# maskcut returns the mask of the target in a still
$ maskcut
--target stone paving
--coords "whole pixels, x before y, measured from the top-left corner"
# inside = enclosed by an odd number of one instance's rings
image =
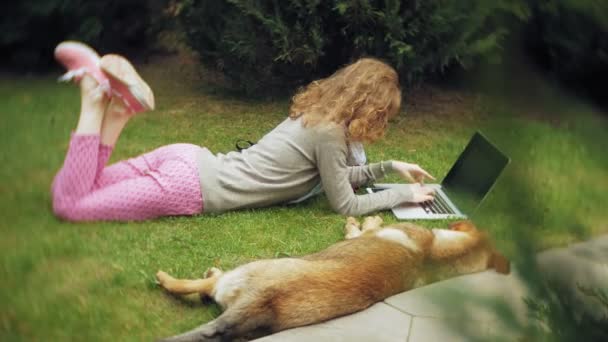
[[[288,330],[256,340],[260,342],[291,341],[295,342],[314,341],[363,341],[367,342],[384,341],[416,342],[423,341],[518,340],[517,328],[527,324],[527,309],[523,298],[529,295],[529,291],[518,271],[514,269],[508,276],[489,271],[454,278],[398,294],[361,312],[315,325]],[[573,297],[581,302],[586,310],[597,315],[608,314],[598,303],[574,290],[579,284],[607,289],[608,283],[608,234],[589,241],[572,245],[566,248],[551,249],[538,254],[537,259],[541,270],[549,278],[558,281],[571,289]]]

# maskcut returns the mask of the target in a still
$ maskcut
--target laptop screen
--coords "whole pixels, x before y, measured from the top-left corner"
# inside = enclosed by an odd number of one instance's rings
[[[442,187],[447,194],[460,210],[466,214],[471,214],[489,191],[496,181],[499,175],[509,162],[509,158],[507,157],[488,141],[484,136],[477,132],[472,138],[448,173],[442,181]]]

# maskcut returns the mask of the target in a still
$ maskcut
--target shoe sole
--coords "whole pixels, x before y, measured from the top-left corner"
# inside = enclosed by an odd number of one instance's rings
[[[93,49],[89,46],[83,43],[75,41],[65,41],[56,46],[54,52],[56,57],[59,50],[65,49],[69,49],[80,50],[86,54],[92,59],[95,60],[98,65],[100,61],[100,57],[98,53]]]
[[[84,59],[88,59],[95,65],[91,66],[82,65],[87,69],[89,74],[104,88],[109,88],[108,80],[106,76],[101,72],[100,67],[101,59],[98,53],[91,47],[83,43],[76,41],[65,41],[59,44],[58,44],[54,51],[54,56],[58,62],[68,69],[68,73],[66,75],[79,69],[79,68],[73,66],[69,66],[66,64],[65,55],[62,56],[62,51],[72,51],[72,54],[68,52],[67,55],[82,55]],[[81,77],[76,74],[69,78],[76,76],[76,81]]]
[[[141,78],[131,63],[125,58],[119,55],[110,54],[102,57],[100,61],[100,68],[110,79],[110,83],[117,82],[119,87],[127,90],[140,105],[146,110],[153,110],[155,106],[154,96],[152,91],[148,84]]]

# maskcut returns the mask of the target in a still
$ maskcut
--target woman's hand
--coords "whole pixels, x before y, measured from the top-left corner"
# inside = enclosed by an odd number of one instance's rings
[[[406,180],[413,183],[419,183],[423,184],[425,179],[435,180],[435,178],[426,171],[416,164],[412,164],[404,162],[398,161],[393,161],[392,164],[393,170],[399,173],[400,176]]]
[[[420,203],[434,200],[435,191],[432,187],[423,185],[419,183],[409,184],[409,188],[412,193],[412,199],[408,202],[415,203]]]

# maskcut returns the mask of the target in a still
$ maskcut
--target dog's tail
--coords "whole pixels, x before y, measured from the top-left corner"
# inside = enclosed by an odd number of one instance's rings
[[[494,268],[498,273],[505,274],[509,274],[510,272],[510,263],[508,259],[501,254],[497,252],[494,252],[491,256],[488,262],[488,267],[490,268]]]

